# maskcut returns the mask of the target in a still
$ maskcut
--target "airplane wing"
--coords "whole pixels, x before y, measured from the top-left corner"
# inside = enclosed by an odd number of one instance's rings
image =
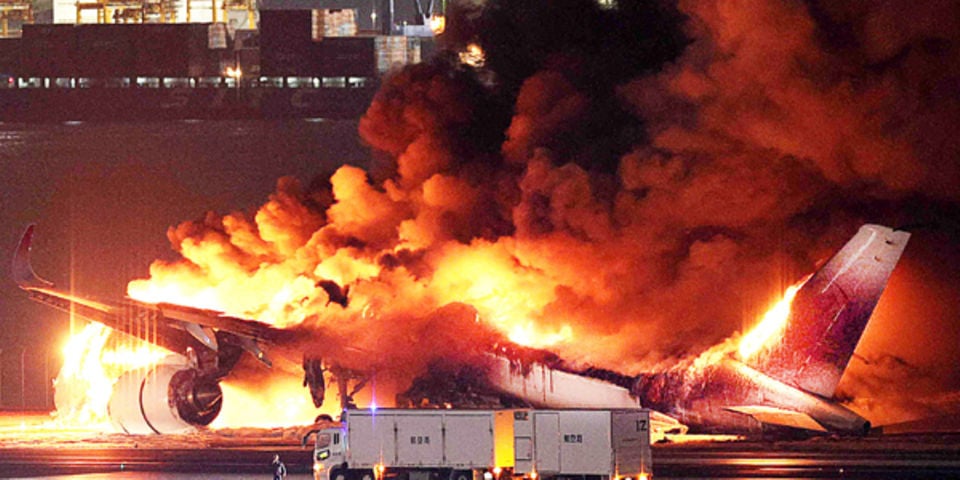
[[[154,304],[132,300],[114,303],[100,302],[58,289],[52,283],[41,278],[34,272],[31,263],[31,250],[35,226],[30,224],[21,238],[12,261],[12,275],[19,287],[29,293],[31,299],[58,309],[105,325],[116,330],[158,345],[176,353],[182,353],[189,348],[199,351],[220,352],[224,346],[229,345],[248,352],[268,366],[273,364],[261,347],[262,343],[271,343],[285,336],[283,331],[261,322],[229,316],[219,312],[165,303]],[[224,355],[214,355],[209,357],[225,361]],[[229,366],[235,363],[235,359],[230,359]],[[230,357],[237,356],[231,352]]]
[[[815,420],[809,414],[797,411],[767,406],[734,406],[725,408],[727,410],[751,416],[763,424],[783,426],[788,427],[821,432],[829,431],[821,425]]]
[[[304,363],[305,381],[318,408],[323,401],[325,386],[324,371],[336,377],[342,391],[347,391],[348,382],[355,381],[354,390],[361,388],[371,374],[366,371],[355,371],[353,365],[360,364],[357,359],[369,359],[369,353],[345,346],[337,339],[314,330],[280,329],[259,321],[227,315],[221,312],[167,303],[149,303],[128,299],[118,302],[101,302],[59,289],[36,274],[31,266],[31,251],[35,226],[30,224],[21,238],[12,261],[11,273],[18,286],[33,300],[61,311],[87,319],[181,355],[177,361],[159,364],[147,369],[136,369],[122,375],[114,388],[108,409],[112,422],[124,431],[132,433],[174,433],[209,424],[219,413],[223,395],[218,383],[229,374],[245,351],[270,368],[273,364],[265,348],[292,363]],[[324,363],[319,355],[337,359],[331,364]]]

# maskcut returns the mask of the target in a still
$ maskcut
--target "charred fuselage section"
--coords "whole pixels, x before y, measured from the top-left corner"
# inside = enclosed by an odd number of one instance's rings
[[[804,391],[776,380],[730,357],[724,357],[716,363],[702,367],[687,366],[658,373],[638,376],[633,391],[643,402],[645,407],[656,410],[678,419],[695,431],[706,433],[760,433],[785,427],[814,432],[830,432],[849,435],[864,435],[870,430],[870,422],[831,400]]]

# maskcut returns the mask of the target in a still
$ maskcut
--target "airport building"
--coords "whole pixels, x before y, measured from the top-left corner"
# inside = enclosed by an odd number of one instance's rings
[[[5,36],[0,41],[0,120],[77,120],[115,117],[119,115],[183,118],[274,116],[357,118],[367,108],[383,74],[401,66],[422,61],[434,50],[434,32],[428,23],[440,14],[436,6],[423,7],[415,0],[397,4],[392,0],[262,0],[256,4],[249,0],[100,0],[93,2],[57,0],[20,7],[23,0],[0,0]]]

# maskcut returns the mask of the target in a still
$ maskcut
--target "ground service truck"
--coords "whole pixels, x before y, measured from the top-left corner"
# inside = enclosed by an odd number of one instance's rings
[[[478,480],[545,479],[644,480],[652,474],[650,445],[649,410],[640,409],[594,410],[546,410],[524,409],[496,410],[466,410],[350,409],[342,414],[340,427],[310,432],[304,441],[315,432],[314,471],[316,480]]]

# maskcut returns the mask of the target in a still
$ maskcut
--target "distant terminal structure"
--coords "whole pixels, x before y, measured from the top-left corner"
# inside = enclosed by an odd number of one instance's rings
[[[446,0],[133,0],[0,0],[0,18],[3,22],[3,37],[21,37],[23,24],[56,24],[205,23],[223,23],[230,29],[257,29],[261,10],[310,10],[322,15],[332,15],[333,19],[327,23],[327,35],[331,27],[339,30],[341,35],[353,28],[352,34],[375,32],[387,35],[406,34],[424,35],[424,29],[437,33],[445,26]]]
[[[132,116],[188,118],[235,116],[358,117],[370,102],[383,75],[397,67],[422,61],[433,52],[436,34],[444,27],[445,4],[439,0],[424,5],[420,0],[223,0],[56,0],[40,5],[45,0],[0,0],[4,38],[0,38],[0,120],[75,120]]]
[[[11,26],[18,27],[26,23],[33,23],[34,19],[33,0],[0,0],[0,37],[7,37],[12,35]]]

